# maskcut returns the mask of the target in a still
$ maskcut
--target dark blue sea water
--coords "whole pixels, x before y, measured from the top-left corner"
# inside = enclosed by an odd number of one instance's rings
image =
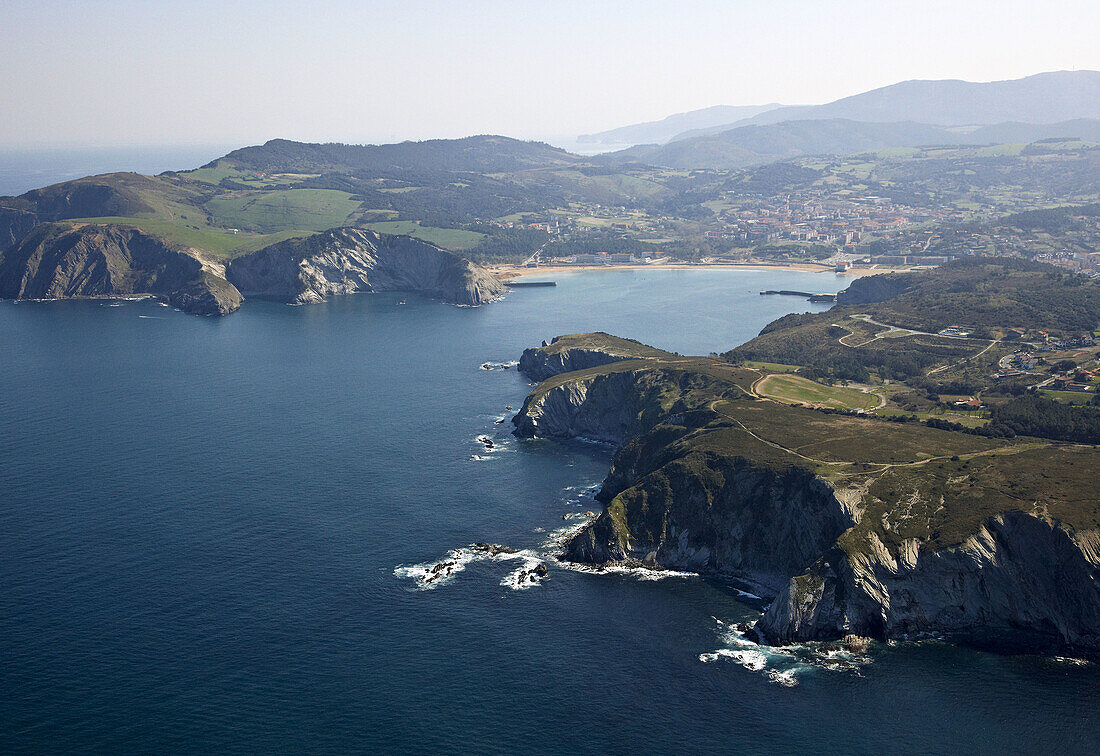
[[[520,592],[502,584],[519,562],[482,560],[431,591],[394,572],[479,540],[539,551],[568,514],[593,506],[578,493],[603,479],[610,453],[587,445],[514,441],[495,420],[521,404],[529,385],[513,370],[481,371],[481,362],[515,360],[523,348],[560,333],[603,329],[683,353],[705,353],[737,345],[781,313],[813,307],[797,299],[758,296],[762,288],[837,290],[847,283],[831,275],[760,271],[619,271],[558,276],[558,288],[518,290],[491,307],[458,308],[406,295],[354,296],[307,308],[248,301],[239,313],[221,320],[186,316],[151,302],[0,303],[0,750],[48,753],[160,751],[763,753],[1097,752],[1100,676],[1095,668],[1028,656],[999,656],[936,643],[878,648],[859,672],[827,670],[730,644],[717,622],[753,617],[758,608],[731,588],[691,577],[648,581],[629,575],[590,575],[553,567],[546,583]],[[478,462],[480,433],[496,437],[499,449]]]

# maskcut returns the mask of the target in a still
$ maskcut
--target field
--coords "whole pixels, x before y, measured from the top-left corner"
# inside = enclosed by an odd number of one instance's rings
[[[351,214],[361,207],[348,192],[324,189],[291,189],[289,190],[255,192],[216,197],[207,202],[205,206],[218,225],[265,233],[288,231],[320,231],[346,224]]]
[[[311,235],[309,231],[285,231],[267,234],[232,233],[224,230],[203,226],[196,226],[154,218],[126,217],[96,217],[95,218],[71,219],[73,223],[118,224],[131,226],[181,245],[209,252],[218,257],[230,258],[254,251],[286,239]]]
[[[781,402],[839,409],[861,409],[868,410],[876,408],[880,403],[880,397],[859,390],[845,387],[824,385],[795,375],[769,375],[756,384],[755,389],[759,395]]]
[[[421,226],[417,221],[385,221],[365,224],[366,227],[378,232],[388,234],[403,234],[431,243],[448,250],[465,250],[473,248],[484,238],[483,234],[461,229],[439,228],[427,226]]]

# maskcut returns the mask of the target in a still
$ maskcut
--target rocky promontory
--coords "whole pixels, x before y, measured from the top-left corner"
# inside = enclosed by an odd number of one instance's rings
[[[745,583],[772,602],[755,627],[773,643],[835,640],[851,634],[883,639],[942,634],[999,647],[1100,653],[1100,509],[1093,472],[1100,463],[1098,448],[989,438],[863,417],[836,415],[760,400],[750,393],[758,374],[710,359],[625,361],[554,376],[535,389],[514,421],[517,436],[588,437],[620,445],[598,497],[605,510],[565,545],[564,559],[596,565],[612,563],[688,570]]]
[[[558,336],[540,346],[524,350],[519,361],[518,369],[533,381],[540,382],[559,374],[596,367],[624,360],[672,357],[670,353],[650,347],[635,340],[622,338],[601,332]]]
[[[332,295],[362,292],[400,291],[417,292],[454,304],[479,305],[501,297],[505,291],[504,285],[479,266],[431,244],[406,236],[391,236],[356,228],[337,228],[307,238],[287,240],[233,260],[227,268],[227,278],[246,296],[268,297],[295,304],[317,303]]]
[[[224,315],[239,309],[242,299],[240,293],[223,278],[223,269],[215,263],[200,259],[196,253],[134,228],[115,224],[74,226],[48,223],[36,227],[16,244],[0,254],[0,297],[15,299],[50,299],[84,297],[110,297],[155,296],[189,314]]]

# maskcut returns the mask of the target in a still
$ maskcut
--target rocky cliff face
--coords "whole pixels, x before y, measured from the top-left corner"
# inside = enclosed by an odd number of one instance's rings
[[[33,212],[12,208],[0,207],[0,253],[12,247],[26,236],[39,222],[37,217]]]
[[[628,356],[614,355],[601,350],[575,349],[551,353],[542,348],[528,348],[521,354],[518,369],[534,381],[540,382],[559,374],[605,365],[613,362],[632,359]]]
[[[238,291],[223,278],[218,267],[160,239],[132,228],[114,225],[87,225],[76,228],[44,223],[0,256],[0,297],[18,299],[42,299],[152,295],[162,298],[183,311],[195,314],[225,315],[238,309],[242,300]]]
[[[478,305],[502,296],[506,288],[483,269],[436,246],[405,236],[388,236],[361,229],[341,227],[304,239],[294,239],[279,243],[232,261],[227,268],[227,279],[247,296],[270,297],[297,304],[321,302],[330,295],[378,291],[416,291],[456,304]]]
[[[571,381],[529,396],[520,411],[513,419],[515,435],[528,438],[537,436],[549,438],[580,438],[607,443],[619,444],[637,424],[637,410],[636,375],[631,372],[622,372]]]
[[[1100,535],[1095,531],[1077,534],[1048,519],[1025,512],[1006,512],[990,518],[960,546],[928,551],[917,540],[909,541],[896,556],[880,543],[852,554],[838,548],[825,553],[808,571],[787,583],[757,626],[765,636],[777,642],[830,639],[851,633],[881,638],[932,632],[954,634],[998,645],[1056,649],[1064,647],[1100,653]]]
[[[894,297],[906,291],[915,282],[910,274],[886,274],[870,276],[855,279],[847,289],[838,293],[836,300],[839,305],[871,304],[881,302]]]
[[[567,559],[587,563],[634,562],[735,578],[765,593],[776,594],[793,577],[809,567],[854,521],[853,512],[840,502],[829,485],[796,466],[778,471],[743,458],[701,453],[692,453],[673,459],[634,481],[625,489],[610,498],[606,486],[600,497],[609,500],[605,511],[566,546]],[[616,466],[626,461],[617,456]]]
[[[541,346],[525,349],[520,358],[518,369],[534,381],[540,382],[560,374],[597,367],[625,360],[673,355],[652,348],[638,342],[613,336],[605,333],[593,333],[556,337]]]

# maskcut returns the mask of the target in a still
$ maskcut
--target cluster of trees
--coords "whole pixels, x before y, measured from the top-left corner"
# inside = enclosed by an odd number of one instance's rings
[[[1080,443],[1100,443],[1100,406],[1096,406],[1095,397],[1093,406],[1070,405],[1054,401],[1047,397],[1036,393],[1028,393],[992,410],[990,428],[1003,432]]]
[[[504,228],[486,223],[475,223],[467,226],[468,230],[486,234],[485,238],[475,247],[462,253],[468,258],[477,262],[521,262],[547,243],[550,237],[546,231],[524,227]]]

